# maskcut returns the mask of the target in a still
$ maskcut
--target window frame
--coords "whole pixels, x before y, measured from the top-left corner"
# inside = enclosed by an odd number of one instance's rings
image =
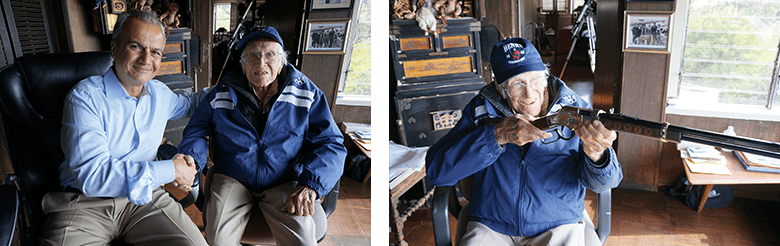
[[[671,47],[667,89],[667,99],[666,114],[689,116],[711,117],[750,120],[780,121],[780,103],[776,102],[777,87],[780,83],[779,69],[778,65],[780,62],[780,49],[776,57],[768,93],[767,105],[761,106],[757,105],[727,104],[721,104],[705,106],[678,105],[675,103],[680,91],[684,50],[686,39],[688,14],[689,12],[690,0],[682,0],[675,3],[675,13],[685,13],[673,15],[672,26],[676,26],[681,28],[673,28],[671,38]]]
[[[345,94],[343,91],[347,80],[354,42],[357,36],[357,30],[359,23],[360,12],[363,5],[362,0],[355,0],[352,13],[350,20],[351,24],[349,28],[349,32],[348,39],[345,56],[345,62],[342,63],[341,74],[339,81],[337,96],[335,103],[336,105],[357,106],[371,106],[371,95],[357,95]]]

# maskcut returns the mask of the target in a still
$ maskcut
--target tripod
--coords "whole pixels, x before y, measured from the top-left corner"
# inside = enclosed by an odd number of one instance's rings
[[[581,37],[588,39],[588,52],[591,70],[595,74],[595,55],[596,57],[595,48],[596,37],[595,28],[593,21],[593,16],[595,9],[597,3],[593,0],[587,0],[583,6],[572,31],[572,43],[568,54],[560,75],[559,78],[562,78],[568,63],[570,59],[578,39]],[[582,29],[584,25],[588,25],[586,29]]]

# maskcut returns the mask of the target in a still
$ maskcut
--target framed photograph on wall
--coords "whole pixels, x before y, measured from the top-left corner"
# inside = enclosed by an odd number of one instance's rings
[[[305,45],[303,53],[306,54],[341,54],[345,53],[346,42],[348,35],[350,19],[329,19],[327,20],[307,20],[305,28]]]
[[[670,49],[670,37],[672,25],[672,18],[673,12],[649,12],[625,11],[624,30],[623,51],[628,52],[663,52],[668,53]]]
[[[328,9],[349,8],[351,7],[351,4],[352,0],[312,0],[311,9],[311,10]]]

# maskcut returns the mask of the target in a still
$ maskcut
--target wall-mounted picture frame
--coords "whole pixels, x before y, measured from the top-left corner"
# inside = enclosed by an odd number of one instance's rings
[[[634,11],[625,11],[624,28],[623,52],[661,52],[666,53],[670,52],[671,42],[670,37],[672,26],[673,16],[673,12],[656,12]]]
[[[306,34],[305,39],[304,54],[341,54],[345,53],[346,41],[348,40],[350,19],[330,19],[326,20],[306,20],[305,31]]]
[[[328,9],[332,9],[351,8],[351,6],[352,0],[312,0],[311,9],[312,10]]]

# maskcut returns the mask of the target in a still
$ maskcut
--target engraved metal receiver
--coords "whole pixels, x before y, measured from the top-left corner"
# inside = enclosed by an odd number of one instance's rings
[[[660,123],[623,115],[608,113],[604,111],[570,106],[564,106],[555,114],[547,115],[530,123],[542,130],[548,130],[562,125],[571,129],[579,122],[598,120],[608,129],[620,132],[628,133],[667,142],[679,143],[684,140],[717,147],[732,149],[774,158],[780,158],[780,144],[767,141],[744,137],[726,135],[721,133],[690,128],[672,125],[667,122]]]

